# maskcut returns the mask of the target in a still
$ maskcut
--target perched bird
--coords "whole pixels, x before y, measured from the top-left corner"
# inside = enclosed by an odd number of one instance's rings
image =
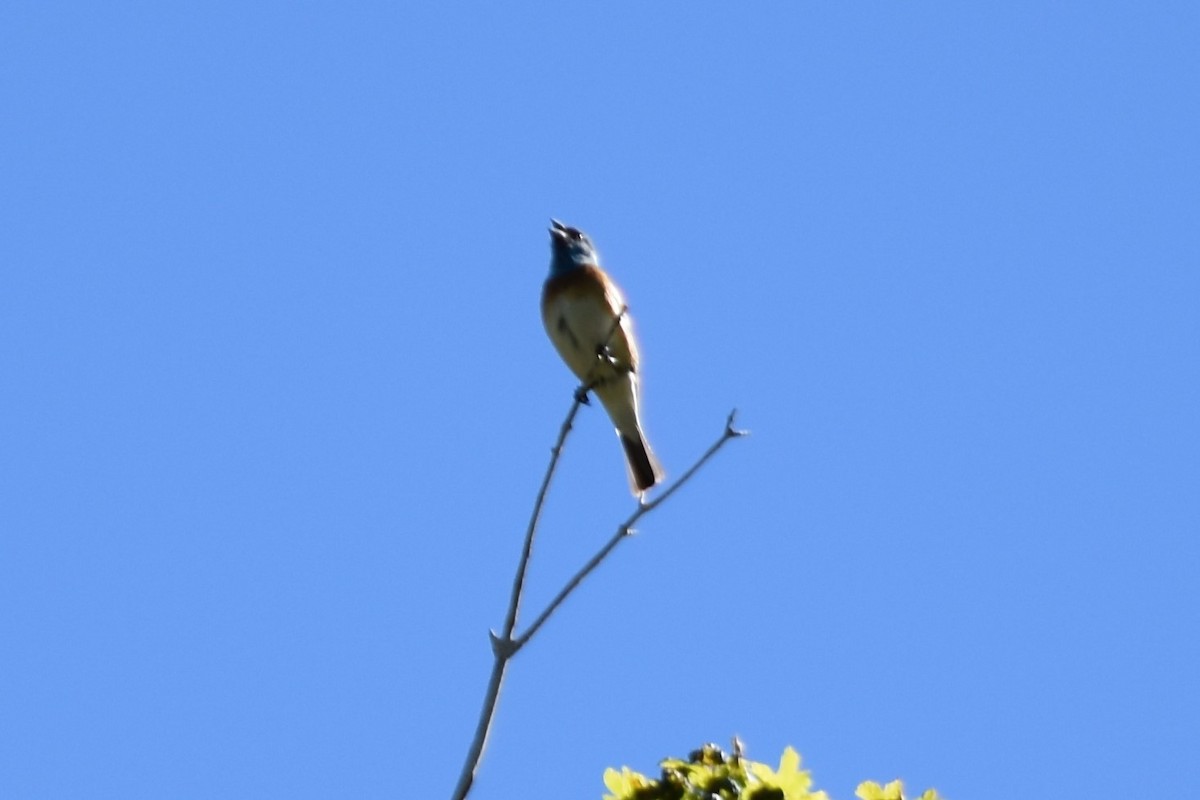
[[[552,254],[549,273],[542,290],[542,316],[549,337],[566,364],[588,389],[594,390],[612,421],[625,453],[631,490],[638,496],[663,478],[662,470],[645,437],[639,416],[638,350],[625,300],[620,289],[599,265],[599,257],[591,241],[582,231],[552,219],[550,233]]]

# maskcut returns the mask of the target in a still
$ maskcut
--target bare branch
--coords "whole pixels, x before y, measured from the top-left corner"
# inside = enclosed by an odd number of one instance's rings
[[[593,387],[593,383],[585,383],[575,392],[572,405],[560,428],[547,469],[537,495],[526,533],[501,633],[490,633],[494,660],[475,734],[453,795],[453,800],[465,800],[471,788],[486,745],[508,663],[578,586],[616,547],[631,532],[635,521],[656,508],[694,475],[727,441],[746,434],[733,428],[734,411],[730,413],[721,437],[676,481],[650,504],[639,498],[637,509],[618,529],[615,535],[569,581],[523,635],[514,638],[524,588],[525,578],[546,496],[560,459],[568,435],[581,405],[587,402],[587,394]],[[624,305],[615,317],[603,344],[596,354],[599,361],[611,365],[611,357],[606,354],[608,344],[628,309]]]
[[[504,653],[495,645],[501,640],[493,638],[495,656],[492,670],[489,679],[483,707],[476,731],[457,785],[452,796],[456,800],[465,800],[470,790],[485,747],[494,713],[507,665],[512,653]]]
[[[500,634],[490,633],[494,660],[476,730],[453,795],[454,800],[464,800],[468,795],[485,748],[507,665],[523,643],[514,639],[513,634],[517,624],[525,579],[532,552],[534,540],[547,493],[561,456],[568,435],[581,405],[587,402],[587,393],[593,387],[586,383],[575,392],[572,405],[560,428],[557,440],[551,451],[552,455],[538,493],[526,532],[503,627]],[[600,350],[605,350],[629,308],[623,305],[612,323]],[[603,359],[603,353],[597,351],[597,359]]]

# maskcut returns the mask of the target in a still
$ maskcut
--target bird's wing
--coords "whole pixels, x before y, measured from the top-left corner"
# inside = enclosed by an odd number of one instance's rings
[[[602,282],[605,288],[605,297],[614,319],[621,313],[621,318],[608,343],[611,355],[618,363],[632,372],[636,372],[639,358],[636,338],[634,334],[632,317],[622,292],[614,281],[597,268],[603,278]]]

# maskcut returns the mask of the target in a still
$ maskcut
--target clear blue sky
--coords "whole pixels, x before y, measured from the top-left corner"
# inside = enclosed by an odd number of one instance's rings
[[[527,513],[574,384],[544,335],[537,309],[552,215],[587,230],[628,294],[643,339],[646,428],[669,473],[678,477],[736,406],[753,437],[732,445],[589,580],[514,664],[474,798],[600,797],[606,765],[654,771],[657,759],[740,734],[753,757],[772,761],[791,743],[833,798],[851,798],[858,780],[899,778],[959,800],[1011,797],[1174,796],[1195,767],[1200,713],[1200,13],[1194,3],[656,3],[652,4],[112,3],[8,3],[0,13],[0,789],[2,798],[434,798],[448,796],[472,732]],[[602,413],[582,414],[548,506],[528,594],[532,613],[632,510],[618,446]]]

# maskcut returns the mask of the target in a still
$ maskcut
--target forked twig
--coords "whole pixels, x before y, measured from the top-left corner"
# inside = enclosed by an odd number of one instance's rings
[[[685,473],[649,504],[640,498],[635,512],[619,526],[615,534],[568,582],[522,635],[514,637],[522,598],[525,578],[541,513],[566,440],[581,405],[587,402],[587,393],[594,385],[589,383],[582,386],[576,391],[572,405],[562,424],[545,474],[537,495],[526,534],[501,634],[490,633],[494,660],[479,721],[452,799],[464,800],[470,790],[485,747],[508,663],[519,650],[526,645],[553,613],[580,584],[616,547],[632,530],[633,526],[640,518],[656,508],[686,482],[729,440],[747,434],[732,427],[736,411],[730,413],[721,436]],[[622,307],[597,354],[597,359],[603,359],[605,351],[628,308]]]

